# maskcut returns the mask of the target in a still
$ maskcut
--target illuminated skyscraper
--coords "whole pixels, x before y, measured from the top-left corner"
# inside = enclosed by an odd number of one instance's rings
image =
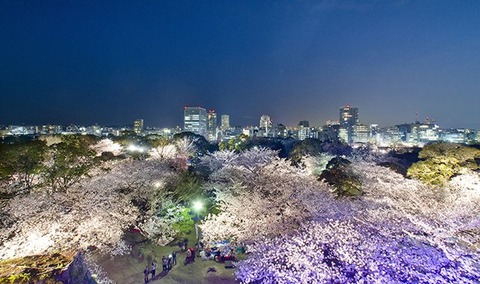
[[[221,130],[228,130],[230,128],[230,124],[229,115],[223,114],[225,115],[221,115]]]
[[[133,129],[136,134],[139,135],[143,133],[144,126],[144,122],[143,119],[138,119],[134,121],[134,124]]]
[[[352,139],[354,143],[368,143],[370,136],[370,130],[369,126],[362,124],[357,124],[353,126],[353,137]]]
[[[263,132],[263,136],[268,137],[269,135],[270,130],[271,132],[272,126],[273,124],[270,116],[266,115],[262,115],[260,119],[260,123],[259,127],[262,132]]]
[[[208,137],[207,137],[209,141],[215,141],[217,137],[216,138],[217,122],[217,115],[215,111],[216,110],[208,110],[207,117],[207,131]]]
[[[351,143],[353,142],[353,126],[359,123],[358,110],[358,108],[354,107],[350,107],[350,105],[346,105],[345,107],[340,108],[340,112],[339,121],[341,127],[346,129],[347,133],[348,141],[346,142]]]
[[[199,107],[184,107],[184,131],[187,131],[207,137],[207,113],[206,109]]]

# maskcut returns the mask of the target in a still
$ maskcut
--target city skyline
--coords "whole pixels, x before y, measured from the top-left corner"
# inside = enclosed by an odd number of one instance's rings
[[[443,127],[480,129],[480,118],[476,109],[480,102],[480,34],[480,3],[475,1],[445,2],[399,0],[382,3],[375,1],[307,1],[292,3],[288,1],[257,1],[202,3],[191,1],[133,4],[126,3],[64,2],[11,1],[0,3],[0,31],[4,40],[0,50],[0,124],[41,124],[126,125],[138,118],[144,118],[146,126],[171,127],[183,125],[182,109],[186,105],[217,109],[218,115],[229,114],[231,125],[257,125],[260,116],[266,114],[272,117],[274,124],[295,125],[306,119],[313,125],[323,125],[328,119],[337,119],[339,107],[348,104],[360,108],[360,122],[367,124],[375,123],[386,126],[412,122],[431,118]]]

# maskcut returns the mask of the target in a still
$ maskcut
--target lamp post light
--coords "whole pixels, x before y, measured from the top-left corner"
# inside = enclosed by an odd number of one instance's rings
[[[193,205],[192,208],[195,214],[194,220],[196,237],[197,243],[199,239],[199,228],[198,230],[199,213],[202,209],[203,211],[203,204],[201,201],[197,200],[195,201],[194,201],[192,205]]]

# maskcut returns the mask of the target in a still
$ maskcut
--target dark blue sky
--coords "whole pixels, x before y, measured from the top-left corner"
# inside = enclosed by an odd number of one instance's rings
[[[480,1],[350,1],[325,0],[321,1],[225,1],[81,1],[11,0],[0,2],[0,124],[91,124],[112,125],[131,124],[135,118],[143,118],[147,126],[169,127],[183,124],[183,106],[188,105],[216,109],[219,114],[230,114],[233,125],[258,124],[260,114],[270,114],[276,123],[295,125],[301,120],[309,120],[312,125],[323,125],[326,119],[338,119],[339,107],[348,103],[359,108],[361,122],[385,126],[414,121],[416,111],[420,119],[433,118],[443,127],[467,127],[480,129]]]

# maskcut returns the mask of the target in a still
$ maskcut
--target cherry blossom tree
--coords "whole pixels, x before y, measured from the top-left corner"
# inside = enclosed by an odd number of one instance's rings
[[[125,153],[125,150],[123,146],[118,143],[114,142],[110,139],[103,139],[94,144],[89,147],[95,152],[97,157],[102,155],[102,153],[109,152],[116,156],[120,155]]]
[[[55,192],[48,194],[44,191],[40,190],[25,196],[18,196],[9,201],[5,209],[11,221],[9,227],[0,232],[0,259],[37,254],[58,250],[67,250],[85,248],[92,246],[106,252],[115,251],[119,253],[128,248],[122,241],[123,232],[132,225],[140,225],[155,212],[157,204],[162,199],[161,186],[168,178],[174,174],[165,163],[157,161],[133,160],[110,163],[111,169],[97,169],[92,178],[85,178],[74,186],[70,187],[64,192]]]
[[[238,242],[250,242],[263,236],[273,236],[294,230],[304,221],[311,218],[311,213],[307,205],[299,201],[307,196],[325,192],[331,199],[331,194],[326,190],[318,192],[317,187],[326,187],[328,186],[318,181],[304,170],[292,166],[289,161],[278,158],[275,151],[263,149],[257,150],[253,149],[238,154],[228,151],[218,152],[203,160],[213,171],[210,177],[211,181],[206,187],[213,188],[216,204],[221,213],[209,215],[201,226],[204,239],[208,241],[228,239]],[[317,199],[325,202],[329,198],[325,196]]]
[[[195,140],[188,137],[185,137],[174,140],[173,144],[161,145],[148,151],[149,159],[164,161],[169,163],[177,169],[182,170],[187,170],[188,168],[189,160],[196,155],[197,149],[195,145]]]
[[[362,180],[363,195],[353,199],[337,198],[329,200],[328,207],[337,209],[323,210],[323,206],[319,206],[316,213],[313,206],[308,207],[311,213],[311,219],[303,221],[301,228],[281,237],[267,237],[250,243],[248,258],[238,264],[237,277],[244,283],[354,283],[358,282],[377,283],[398,283],[402,282],[415,283],[477,283],[480,279],[479,233],[480,225],[479,219],[480,189],[464,186],[465,182],[456,182],[454,188],[435,189],[404,177],[386,168],[370,163],[355,161],[352,168]],[[299,202],[315,204],[310,197]],[[479,178],[471,173],[466,180],[475,180]]]

